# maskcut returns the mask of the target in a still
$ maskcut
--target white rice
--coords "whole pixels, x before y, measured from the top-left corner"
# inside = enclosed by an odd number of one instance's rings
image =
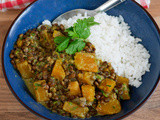
[[[91,27],[91,34],[87,40],[89,41],[95,46],[96,50],[96,56],[97,58],[102,60],[103,61],[111,62],[112,65],[118,75],[121,76],[125,77],[129,79],[129,84],[138,88],[141,84],[142,74],[143,76],[147,70],[148,72],[150,67],[149,60],[150,56],[148,52],[140,42],[143,41],[139,38],[135,38],[134,36],[131,36],[131,31],[129,30],[130,28],[126,22],[125,24],[123,17],[121,16],[117,17],[113,16],[110,16],[105,13],[98,13],[98,14],[94,16],[95,20],[95,21],[100,23],[100,25],[96,25]],[[82,14],[76,14],[78,15],[72,17],[67,20],[63,20],[58,23],[58,24],[62,24],[67,28],[71,27],[76,21],[78,19],[83,19],[89,17],[86,13],[83,17]]]

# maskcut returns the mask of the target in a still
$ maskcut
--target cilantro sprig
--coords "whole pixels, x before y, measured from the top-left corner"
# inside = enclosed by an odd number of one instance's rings
[[[89,37],[91,33],[90,32],[90,27],[94,25],[98,25],[100,24],[94,21],[94,17],[90,17],[88,18],[82,19],[78,19],[76,23],[73,24],[73,26],[65,30],[65,32],[68,32],[68,37],[62,36],[58,36],[54,38],[54,41],[57,45],[57,49],[59,52],[65,50],[67,54],[73,54],[78,51],[78,52],[82,50],[83,50],[84,46],[85,48],[86,43],[84,41]]]

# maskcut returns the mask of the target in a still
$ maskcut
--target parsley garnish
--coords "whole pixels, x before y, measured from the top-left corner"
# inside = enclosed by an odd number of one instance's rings
[[[37,83],[33,84],[36,86],[41,86],[41,84]]]
[[[76,107],[71,108],[71,110],[74,110],[78,108],[78,106],[74,106]]]
[[[34,32],[33,34],[32,32],[32,36],[35,36]]]
[[[59,101],[54,101],[53,104],[55,104]]]
[[[72,105],[72,102],[69,102],[69,105]]]
[[[24,37],[20,37],[20,40],[24,39],[22,38]]]
[[[121,95],[120,98],[121,99],[123,100],[123,97]]]
[[[35,88],[36,91],[38,88]]]
[[[125,91],[125,87],[123,87],[123,91]]]
[[[84,46],[85,48],[86,43],[84,41],[80,40],[76,39],[78,40],[73,41],[68,47],[66,50],[66,53],[72,55],[70,54],[74,54],[77,50],[79,53],[82,49],[83,51]]]
[[[114,110],[115,108],[115,106],[111,106],[113,107]]]
[[[111,87],[111,85],[107,85],[105,86]]]
[[[103,79],[99,76],[97,75],[96,74],[96,78],[100,79],[101,80]]]
[[[106,97],[108,97],[108,95],[103,92],[105,91],[101,90],[102,94]]]
[[[78,19],[76,23],[71,27],[65,30],[65,32],[68,32],[68,37],[62,36],[58,36],[54,38],[54,41],[57,45],[57,49],[59,52],[65,50],[67,54],[73,54],[78,51],[79,52],[85,47],[86,43],[83,41],[89,37],[91,33],[90,32],[90,27],[94,25],[96,25],[100,24],[94,21],[94,17],[88,17],[90,18],[86,18],[82,20],[83,19]],[[74,41],[69,41],[72,40]]]
[[[117,94],[118,94],[118,91],[115,87],[114,89]]]

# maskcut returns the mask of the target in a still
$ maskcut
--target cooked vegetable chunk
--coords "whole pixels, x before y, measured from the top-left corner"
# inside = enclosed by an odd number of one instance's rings
[[[121,98],[119,99],[128,100],[130,99],[129,88],[127,87],[127,83],[123,83],[121,88],[117,90],[119,91],[118,96]]]
[[[22,77],[25,79],[31,78],[33,75],[31,71],[31,68],[26,59],[25,61],[16,63],[17,68],[19,71]]]
[[[22,46],[23,42],[22,40],[18,39],[17,42],[17,46],[20,48]]]
[[[115,81],[108,78],[107,78],[103,80],[102,81],[99,86],[99,89],[103,90],[105,92],[110,93],[113,89],[115,87],[116,83]]]
[[[65,78],[65,73],[63,68],[62,67],[62,60],[61,59],[57,59],[51,74],[51,76],[56,78],[57,79],[61,81]]]
[[[91,85],[93,85],[93,83],[95,79],[93,78],[93,74],[90,72],[86,72],[82,73],[79,73],[78,76],[78,80],[81,82]]]
[[[107,115],[105,114],[109,115],[117,113],[121,111],[121,106],[119,101],[118,101],[115,93],[112,94],[108,97],[110,98],[109,102],[103,102],[103,103],[99,101],[96,109],[98,112],[98,114],[103,115]]]
[[[95,90],[94,86],[88,85],[83,85],[82,88],[82,93],[83,97],[85,97],[87,101],[92,102],[93,102],[95,97],[94,98],[95,94]]]
[[[85,53],[77,52],[75,55],[74,59],[75,58],[74,62],[75,60],[75,64],[78,70],[81,70],[93,72],[98,72],[98,69],[95,57],[96,56],[92,53]]]
[[[82,107],[74,103],[70,102],[65,102],[63,107],[63,111],[64,110],[74,115],[75,115],[80,118],[85,118],[86,115],[89,110],[88,107]]]
[[[64,36],[60,31],[54,30],[53,35],[53,37],[62,36]]]
[[[51,42],[52,34],[48,33],[48,31],[47,30],[43,30],[41,33],[41,37],[46,40],[48,40],[46,41],[50,43]]]
[[[79,95],[80,91],[79,83],[76,81],[72,81],[74,82],[69,82],[69,83],[68,87],[70,91],[69,94],[69,95],[73,96],[72,95],[74,96]]]
[[[129,79],[125,78],[121,76],[116,76],[117,81],[118,85],[120,82],[121,84],[126,83],[128,87],[129,83]]]
[[[48,89],[47,91],[45,88],[43,88],[41,84],[44,82],[46,83],[46,81],[44,80],[41,80],[34,82],[33,85],[36,97],[36,101],[38,102],[42,102],[49,101],[48,93]]]

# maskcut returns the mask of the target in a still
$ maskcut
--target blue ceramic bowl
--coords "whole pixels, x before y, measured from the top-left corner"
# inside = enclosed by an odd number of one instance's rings
[[[61,14],[67,11],[78,8],[91,9],[91,10],[96,8],[105,2],[107,0],[38,0],[22,12],[16,19],[11,26],[11,27],[7,34],[3,45],[2,58],[2,62],[4,74],[9,87],[12,92],[22,105],[24,105],[28,110],[42,118],[47,119],[52,119],[57,120],[62,119],[69,120],[73,118],[63,117],[57,114],[53,113],[40,104],[36,102],[30,94],[25,85],[22,79],[18,73],[13,67],[10,61],[9,55],[11,50],[13,49],[13,45],[15,42],[19,34],[24,33],[29,29],[32,29],[38,26],[43,20],[47,19],[51,21]],[[115,119],[119,119],[123,118],[132,113],[140,107],[151,95],[155,89],[158,84],[159,80],[160,68],[160,32],[154,20],[144,9],[134,2],[130,0],[127,1],[120,5],[108,11],[107,10],[107,14],[116,16],[123,15],[125,22],[127,22],[131,28],[132,34],[133,35],[142,39],[143,39],[142,44],[146,47],[149,52],[151,56],[149,61],[151,64],[150,71],[145,74],[142,79],[143,83],[139,88],[131,87],[131,100],[125,101],[122,102],[122,111],[117,114],[108,116],[94,117],[90,118],[89,120]]]

